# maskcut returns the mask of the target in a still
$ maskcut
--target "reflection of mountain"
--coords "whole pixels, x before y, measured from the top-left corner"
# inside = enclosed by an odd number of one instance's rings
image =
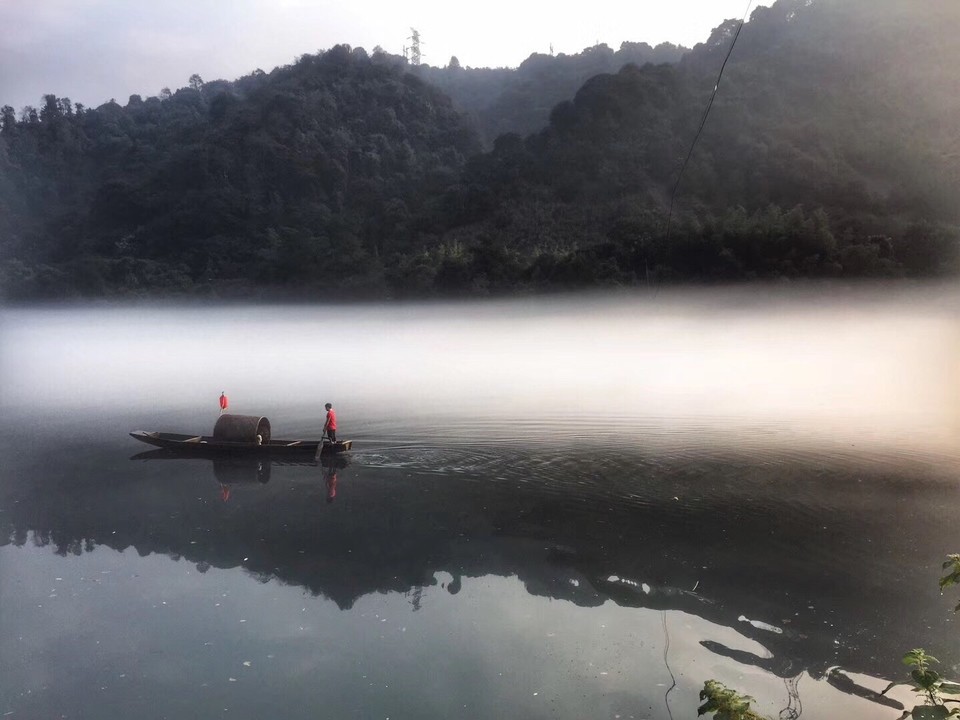
[[[269,483],[257,482],[263,468],[237,467],[230,503],[208,502],[219,491],[207,460],[115,464],[109,454],[54,473],[39,455],[4,483],[5,537],[24,544],[30,531],[65,555],[100,544],[187,559],[201,567],[242,567],[260,579],[299,585],[346,608],[368,592],[407,592],[435,582],[438,571],[453,575],[452,592],[462,576],[517,575],[531,593],[591,606],[610,601],[629,607],[677,610],[697,615],[759,641],[774,658],[737,658],[789,678],[804,670],[822,678],[833,665],[887,678],[901,673],[895,658],[920,641],[943,660],[953,661],[954,645],[936,639],[956,637],[936,590],[936,560],[960,546],[950,501],[956,494],[920,468],[909,472],[881,467],[831,468],[778,458],[725,458],[722,464],[641,457],[620,463],[575,461],[553,471],[552,480],[532,479],[527,467],[502,468],[496,477],[375,468],[356,462],[340,471],[336,504],[327,504],[326,467],[273,464]]]

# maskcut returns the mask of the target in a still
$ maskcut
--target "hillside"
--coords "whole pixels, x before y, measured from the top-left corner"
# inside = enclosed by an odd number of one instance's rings
[[[0,149],[0,213],[6,220],[0,247],[7,258],[5,289],[12,296],[194,288],[214,283],[224,286],[362,286],[371,276],[379,292],[384,270],[379,256],[385,245],[399,253],[422,231],[415,218],[429,218],[432,212],[423,206],[456,180],[466,157],[479,151],[479,141],[445,96],[409,73],[371,61],[363,50],[340,46],[318,56],[302,56],[295,65],[227,82],[203,83],[200,78],[166,98],[131,97],[125,108],[111,102],[94,110],[70,107],[69,102],[47,95],[45,108],[15,124],[6,112]]]
[[[740,36],[709,118],[679,187],[668,237],[667,221],[672,191],[738,23],[729,20],[674,66],[632,66],[590,79],[571,100],[553,108],[549,127],[536,135],[500,137],[492,153],[473,159],[449,204],[458,209],[457,219],[434,255],[435,283],[449,287],[473,283],[496,289],[530,281],[539,286],[645,282],[651,278],[699,280],[799,277],[934,275],[957,270],[960,206],[960,97],[955,69],[960,61],[960,5],[944,0],[919,5],[898,0],[784,0],[756,11]]]
[[[442,90],[451,97],[455,107],[466,114],[477,129],[485,148],[489,150],[497,137],[506,133],[528,134],[537,132],[548,125],[550,112],[555,105],[571,98],[585,81],[599,74],[616,72],[629,63],[636,65],[677,63],[687,50],[665,42],[653,48],[647,43],[623,43],[618,51],[614,51],[605,44],[599,44],[576,54],[561,54],[557,55],[533,54],[515,69],[463,68],[454,57],[446,67],[438,68],[422,65],[411,68],[418,76]]]
[[[601,46],[572,57],[533,56],[512,76],[455,67],[412,69],[394,57],[341,46],[269,73],[259,72],[233,82],[193,83],[168,96],[82,110],[55,96],[20,118],[4,107],[0,129],[0,245],[3,294],[11,298],[165,292],[290,293],[308,297],[458,294],[643,282],[794,277],[915,277],[957,272],[960,213],[960,46],[960,5],[948,0],[783,0],[755,11],[740,35],[706,124],[671,205],[679,170],[692,144],[738,22],[728,21],[675,63],[637,64],[591,76],[570,98],[555,105],[540,131],[499,135],[483,153],[484,134],[498,127],[532,127],[546,97],[591,63],[618,66],[617,54]],[[543,93],[526,90],[537,76],[560,78],[542,83]]]

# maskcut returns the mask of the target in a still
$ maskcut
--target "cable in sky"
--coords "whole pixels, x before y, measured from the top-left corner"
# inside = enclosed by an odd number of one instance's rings
[[[751,7],[753,0],[749,0],[748,4],[735,33],[732,41],[721,67],[713,90],[700,122],[698,129],[684,161],[671,195],[668,217],[667,232],[667,241],[669,242],[672,224],[672,217],[675,199],[685,170],[704,127],[711,108],[716,97],[724,70],[731,55]]]

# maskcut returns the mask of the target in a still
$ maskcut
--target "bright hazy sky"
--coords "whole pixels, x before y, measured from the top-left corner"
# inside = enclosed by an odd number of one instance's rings
[[[725,19],[744,15],[748,0],[595,0],[591,2],[488,0],[471,4],[456,0],[226,0],[0,0],[0,105],[41,105],[41,95],[49,92],[94,107],[113,98],[125,105],[130,94],[156,95],[164,85],[174,89],[185,86],[190,75],[198,72],[205,80],[234,79],[259,67],[265,71],[292,62],[296,56],[345,43],[371,51],[377,45],[400,55],[413,27],[421,33],[424,62],[441,67],[455,54],[462,65],[476,67],[514,67],[534,52],[576,53],[601,41],[616,50],[622,41],[671,42],[690,47],[703,40]],[[749,6],[770,5],[772,0],[756,0]]]

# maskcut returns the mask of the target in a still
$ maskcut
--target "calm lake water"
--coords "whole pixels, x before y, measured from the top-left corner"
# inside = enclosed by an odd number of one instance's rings
[[[714,678],[755,697],[758,711],[775,718],[896,718],[913,696],[903,688],[878,696],[889,681],[906,677],[901,654],[920,645],[941,659],[945,674],[960,675],[959,592],[939,595],[937,581],[945,554],[960,551],[960,324],[960,294],[952,289],[892,287],[757,289],[558,298],[443,305],[44,307],[0,310],[0,713],[15,718],[693,718],[704,681]],[[225,390],[236,413],[268,416],[278,437],[319,437],[326,400],[337,407],[341,437],[355,441],[347,463],[170,459],[127,436],[134,429],[210,433]]]

